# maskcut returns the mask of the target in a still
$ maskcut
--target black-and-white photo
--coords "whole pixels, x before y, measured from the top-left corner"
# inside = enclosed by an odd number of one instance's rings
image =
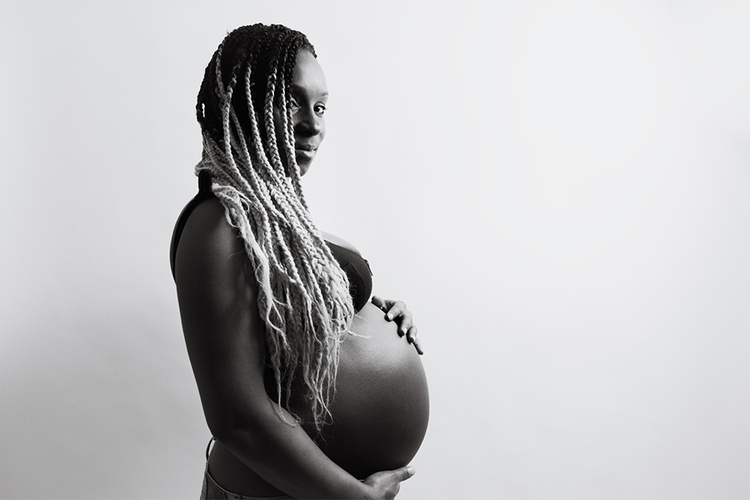
[[[0,145],[3,193],[0,229],[0,499],[340,498],[459,499],[744,499],[750,491],[750,1],[511,0],[362,2],[6,0],[0,3]]]

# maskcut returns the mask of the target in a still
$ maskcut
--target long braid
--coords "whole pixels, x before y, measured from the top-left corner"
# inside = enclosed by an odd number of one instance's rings
[[[303,34],[278,25],[266,26],[258,24],[239,28],[228,35],[217,49],[206,69],[195,111],[203,132],[204,151],[195,173],[206,170],[211,173],[213,191],[224,207],[227,220],[237,230],[252,264],[259,287],[258,308],[265,324],[269,361],[276,379],[277,403],[290,411],[292,381],[303,381],[313,423],[319,432],[330,417],[329,406],[334,391],[339,359],[339,348],[354,312],[347,278],[313,223],[300,185],[300,170],[295,158],[291,106],[291,83],[297,52],[305,49],[315,55],[314,49]],[[282,136],[277,137],[274,119],[275,106],[280,110]]]

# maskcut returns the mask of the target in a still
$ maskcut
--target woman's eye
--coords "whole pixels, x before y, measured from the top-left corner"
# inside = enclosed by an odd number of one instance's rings
[[[318,105],[315,107],[315,111],[318,115],[322,115],[325,113],[326,109],[327,108],[323,105]]]
[[[297,101],[293,96],[290,101],[291,108],[295,110],[300,108],[298,107],[300,107]]]

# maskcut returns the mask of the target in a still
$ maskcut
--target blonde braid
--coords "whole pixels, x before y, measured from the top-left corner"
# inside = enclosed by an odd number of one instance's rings
[[[313,424],[319,433],[330,416],[329,407],[334,390],[339,361],[339,348],[354,313],[348,280],[313,222],[301,189],[300,170],[295,158],[289,86],[298,50],[314,50],[303,34],[281,26],[254,25],[240,28],[229,34],[218,48],[207,68],[196,108],[203,133],[204,152],[195,173],[207,170],[212,176],[212,190],[224,207],[227,220],[237,230],[252,264],[259,288],[258,309],[265,324],[269,361],[275,377],[278,404],[289,411],[292,384],[295,380],[303,382]],[[274,106],[282,110],[280,128],[284,133],[277,139],[274,118]]]

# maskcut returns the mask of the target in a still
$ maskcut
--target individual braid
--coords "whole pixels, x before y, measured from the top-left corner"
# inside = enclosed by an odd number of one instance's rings
[[[196,105],[197,118],[203,133],[203,155],[196,167],[196,174],[206,170],[212,175],[212,190],[224,207],[227,220],[237,230],[252,264],[259,287],[258,308],[265,324],[269,359],[276,380],[279,405],[290,411],[292,381],[303,382],[313,424],[319,433],[330,417],[329,406],[333,395],[339,360],[339,348],[354,314],[348,279],[314,225],[301,189],[299,167],[296,162],[290,93],[294,67],[299,50],[308,50],[315,56],[314,48],[303,34],[279,25],[256,25],[240,27],[229,34],[219,46],[206,69]],[[274,107],[280,108],[282,137],[277,137],[274,116]]]

